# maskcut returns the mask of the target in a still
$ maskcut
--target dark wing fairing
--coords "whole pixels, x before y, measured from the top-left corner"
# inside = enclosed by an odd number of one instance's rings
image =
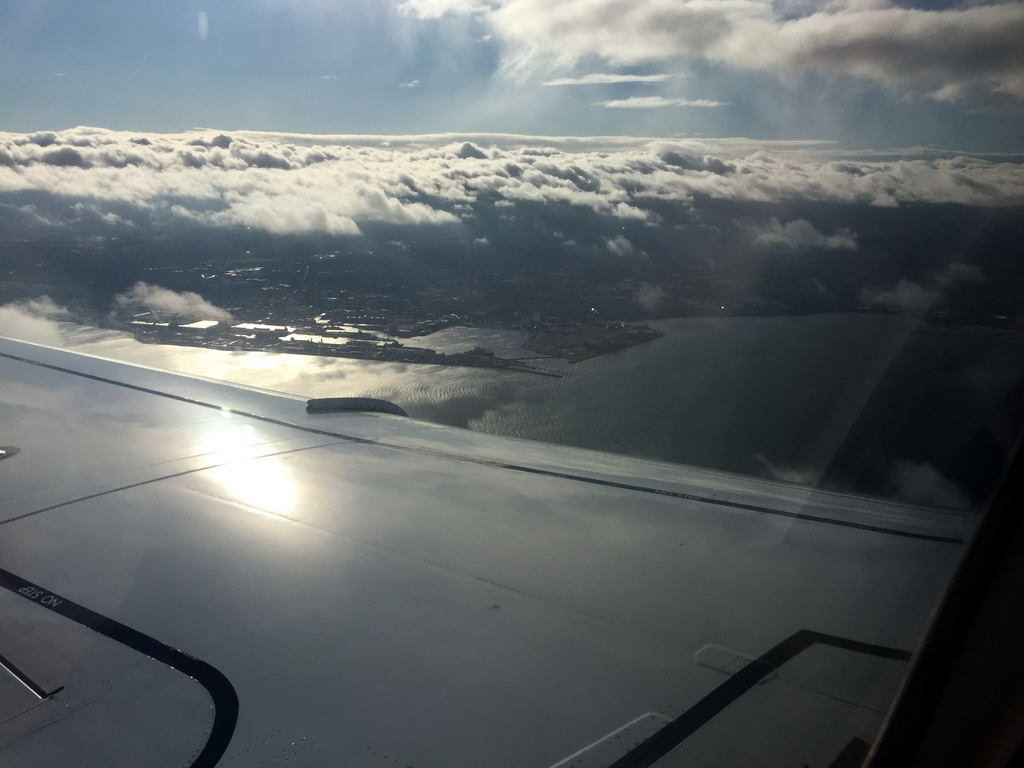
[[[388,401],[374,398],[348,397],[339,397],[335,398],[319,398],[307,400],[306,412],[312,414],[321,414],[351,412],[377,412],[403,416],[409,415],[402,408]]]

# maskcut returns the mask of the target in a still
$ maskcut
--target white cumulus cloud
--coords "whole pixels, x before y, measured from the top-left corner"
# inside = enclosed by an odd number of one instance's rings
[[[0,306],[0,336],[51,346],[60,346],[62,339],[58,320],[67,319],[71,316],[67,309],[56,304],[47,295],[34,299]]]
[[[779,247],[794,250],[809,248],[819,248],[831,250],[857,250],[856,236],[847,229],[842,229],[832,234],[827,235],[819,231],[806,219],[798,219],[784,223],[774,218],[765,227],[750,227],[754,243],[771,247]]]
[[[644,251],[637,249],[631,241],[624,236],[619,235],[613,238],[609,238],[605,239],[605,245],[608,251],[612,254],[619,257],[628,257],[639,256],[644,257],[647,255]]]
[[[641,283],[637,290],[635,298],[638,305],[643,309],[649,311],[654,311],[658,309],[666,294],[665,290],[660,286],[647,283]]]
[[[232,318],[229,313],[205,300],[202,296],[194,292],[178,292],[159,286],[139,281],[115,299],[115,306],[133,309],[144,309],[167,321],[199,319],[228,321]]]

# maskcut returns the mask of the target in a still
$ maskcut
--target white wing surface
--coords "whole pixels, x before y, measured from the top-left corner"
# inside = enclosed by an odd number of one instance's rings
[[[665,464],[494,437],[379,413],[308,414],[301,400],[5,340],[0,347],[0,549],[0,745],[4,766],[412,766],[416,768],[511,766],[830,765],[872,740],[974,522],[967,516]]]

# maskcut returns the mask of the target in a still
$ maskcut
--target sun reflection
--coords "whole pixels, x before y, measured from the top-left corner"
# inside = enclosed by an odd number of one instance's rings
[[[259,457],[266,442],[252,425],[222,424],[204,436],[202,450],[216,466],[209,468],[208,473],[222,485],[232,498],[245,505],[273,513],[284,513],[291,508],[295,493],[294,482],[280,455]]]

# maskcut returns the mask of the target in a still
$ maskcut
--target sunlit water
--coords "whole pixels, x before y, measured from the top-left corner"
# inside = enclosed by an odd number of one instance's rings
[[[141,344],[125,333],[60,323],[62,345],[82,352],[309,397],[370,396],[393,400],[417,418],[476,430],[802,482],[817,482],[830,468],[862,411],[883,407],[914,410],[900,403],[924,400],[931,407],[956,410],[948,427],[927,422],[935,415],[914,415],[901,430],[923,429],[920,440],[899,438],[900,452],[884,457],[890,463],[927,461],[928,442],[938,439],[966,442],[991,410],[999,405],[1020,375],[1024,351],[1021,335],[984,328],[936,329],[899,316],[833,314],[792,317],[684,318],[651,323],[666,334],[662,339],[575,364],[549,360],[538,363],[567,371],[563,379],[485,369],[379,362],[298,355],[224,351]],[[450,353],[483,345],[506,357],[532,357],[521,345],[527,333],[465,328],[451,328],[407,343]],[[882,380],[899,395],[883,397],[876,392]],[[907,496],[898,483],[887,491]]]

